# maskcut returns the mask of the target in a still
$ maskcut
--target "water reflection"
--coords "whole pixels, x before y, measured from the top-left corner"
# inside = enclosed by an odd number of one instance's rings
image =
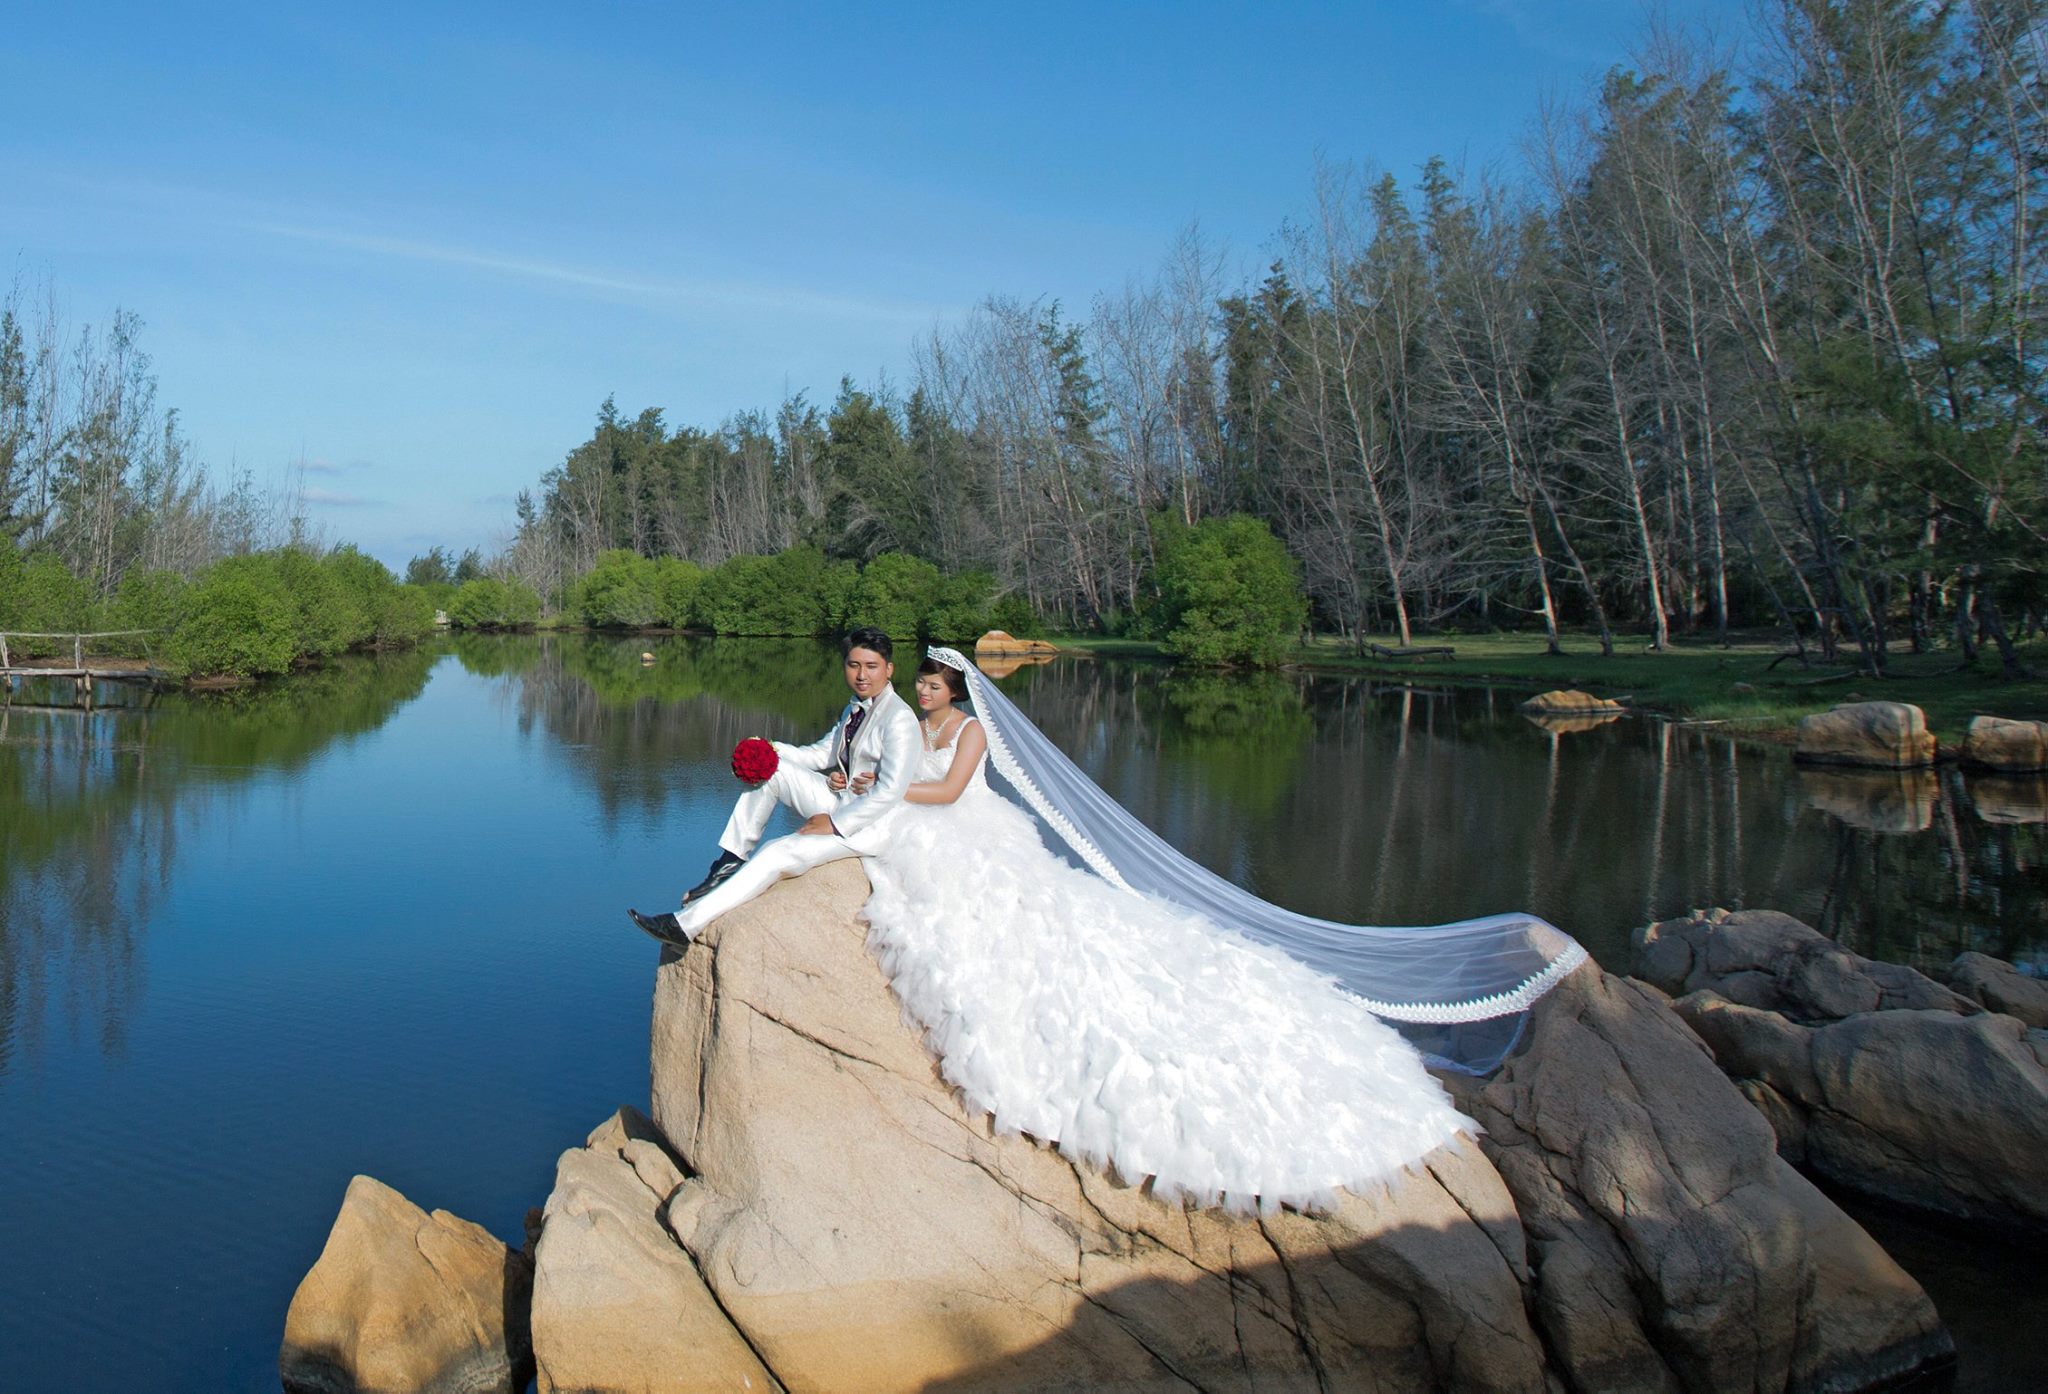
[[[1940,789],[1939,780],[1933,769],[1869,770],[1799,767],[1795,776],[1809,806],[1830,815],[1849,827],[1885,834],[1914,834],[1932,826]]]
[[[1525,908],[1570,928],[1609,966],[1626,965],[1628,932],[1638,924],[1708,905],[1781,907],[1868,954],[1935,967],[1968,947],[2009,957],[2041,942],[2048,899],[2040,826],[2022,822],[2043,797],[2037,784],[1963,780],[1955,771],[1796,772],[1782,751],[1741,746],[1724,733],[1633,717],[1570,730],[1524,720],[1510,694],[1426,689],[1328,677],[1188,680],[1146,665],[1073,662],[1021,675],[1004,688],[1109,790],[1182,849],[1276,902],[1329,919],[1385,924],[1428,923]]]
[[[847,697],[836,647],[813,641],[612,638],[586,634],[522,636],[515,657],[496,649],[497,640],[478,636],[454,649],[459,660],[472,674],[512,677],[499,691],[516,705],[522,734],[544,733],[550,753],[594,789],[608,820],[631,808],[651,813],[679,794],[710,791],[729,798],[732,782],[724,762],[735,744],[746,736],[809,740],[830,721]],[[643,650],[656,654],[652,664],[641,661]]]
[[[166,694],[152,700],[85,709],[0,707],[0,892],[0,1075],[47,1030],[53,1008],[116,1055],[143,990],[136,936],[174,876],[181,834],[254,777],[302,766],[333,744],[375,729],[423,689],[434,655],[423,651],[346,662],[275,685],[209,695]]]
[[[1177,674],[1161,663],[1073,657],[1010,671],[1002,688],[1107,790],[1182,850],[1281,905],[1331,919],[1378,924],[1429,923],[1525,908],[1571,928],[1610,966],[1625,966],[1634,926],[1709,905],[1785,908],[1868,954],[1936,967],[1967,947],[2008,956],[2040,942],[2048,882],[2042,873],[2041,782],[1970,780],[1953,771],[1796,771],[1781,750],[1740,746],[1726,733],[1630,717],[1533,723],[1512,694],[1301,674]],[[641,641],[565,635],[528,649],[516,700],[609,809],[652,808],[676,792],[720,801],[731,793],[723,757],[743,735],[809,739],[844,699],[835,649],[808,642]],[[474,671],[506,660],[487,649]]]
[[[2048,823],[2048,775],[2020,776],[1972,775],[1965,781],[1968,799],[1977,816],[1988,824],[2035,825]]]
[[[1967,947],[2009,957],[2040,947],[2048,904],[2048,780],[1967,778],[1957,771],[1794,770],[1782,751],[1740,747],[1726,734],[1630,717],[1591,725],[1530,722],[1511,694],[1301,674],[1185,675],[1145,662],[1069,658],[1012,671],[1003,688],[1112,794],[1186,852],[1277,903],[1328,919],[1379,924],[1429,923],[1524,908],[1566,925],[1611,966],[1626,964],[1628,931],[1646,921],[1709,905],[1782,907],[1870,955],[1935,967]],[[0,1074],[38,1036],[54,1003],[116,1052],[142,986],[133,936],[174,876],[181,835],[259,771],[289,771],[351,734],[374,730],[423,689],[434,655],[425,652],[350,663],[242,694],[161,700],[151,711],[0,712],[0,932]],[[488,701],[510,713],[523,750],[589,793],[602,823],[666,818],[677,807],[720,809],[733,792],[725,756],[746,735],[810,739],[845,699],[836,648],[817,642],[616,639],[571,634],[452,638],[448,647]]]

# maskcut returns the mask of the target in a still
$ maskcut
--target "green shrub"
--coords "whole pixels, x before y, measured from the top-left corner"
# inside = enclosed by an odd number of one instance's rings
[[[845,564],[828,563],[820,549],[800,545],[773,556],[735,556],[705,576],[698,604],[700,621],[719,634],[771,636],[808,636],[830,631],[842,623],[849,570]]]
[[[159,633],[109,642],[110,647],[124,653],[140,654],[154,652],[162,647],[181,619],[190,585],[177,572],[159,571],[131,571],[125,577],[107,612],[108,627],[117,630],[153,630]]]
[[[679,558],[665,557],[654,562],[654,585],[657,619],[662,625],[672,628],[686,628],[698,622],[696,612],[706,573],[701,567]]]
[[[929,610],[926,625],[929,637],[941,641],[963,642],[973,640],[993,627],[990,618],[994,602],[995,580],[989,572],[969,571],[941,581],[936,600]]]
[[[17,605],[25,561],[17,545],[11,538],[0,536],[0,629],[24,627],[18,624]]]
[[[432,631],[435,604],[424,588],[416,586],[403,586],[385,565],[348,544],[329,552],[322,565],[367,621],[367,633],[352,642],[388,647],[416,643]]]
[[[927,617],[940,597],[940,573],[934,564],[897,551],[874,557],[861,572],[849,618],[856,623],[871,625],[896,638],[915,638],[925,629]]]
[[[394,583],[390,589],[376,597],[371,611],[374,630],[373,641],[381,646],[403,646],[418,643],[432,633],[435,627],[436,605],[423,587]],[[537,614],[538,601],[536,596],[534,606]]]
[[[1206,519],[1191,528],[1175,525],[1164,529],[1158,557],[1161,621],[1168,652],[1203,663],[1262,666],[1276,666],[1291,649],[1307,615],[1297,564],[1263,521],[1242,514]]]
[[[502,582],[493,578],[483,577],[466,582],[456,590],[447,607],[450,625],[459,629],[495,630],[531,627],[539,617],[540,604],[538,594],[520,581]]]
[[[293,604],[295,657],[328,657],[367,642],[375,630],[371,615],[340,573],[310,553],[293,546],[253,558],[270,565]]]
[[[287,671],[298,651],[295,640],[301,620],[300,610],[271,557],[253,555],[222,560],[202,573],[187,593],[182,615],[165,648],[165,663],[175,672],[192,676],[250,676]]]
[[[51,553],[34,553],[23,557],[10,546],[6,557],[0,557],[0,628],[17,631],[74,633],[95,628],[94,607],[89,589]],[[9,640],[13,653],[46,656],[70,651],[66,642],[53,640]]]
[[[592,570],[572,587],[569,606],[588,625],[595,628],[640,628],[654,625],[660,617],[658,586],[659,575],[656,563],[627,549],[614,549],[600,554]]]
[[[1019,638],[1044,637],[1045,625],[1025,596],[1013,592],[999,597],[988,607],[987,628],[1002,631]]]
[[[838,633],[852,625],[861,569],[848,559],[828,563],[819,575],[817,583],[818,594],[819,628],[816,633]]]

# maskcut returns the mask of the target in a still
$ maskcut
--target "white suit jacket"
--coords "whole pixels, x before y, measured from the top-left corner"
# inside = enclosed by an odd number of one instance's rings
[[[865,794],[842,793],[830,818],[842,837],[849,838],[873,826],[902,803],[905,792],[916,779],[922,742],[917,716],[891,685],[876,696],[847,757],[848,777],[864,772],[873,773],[876,779]],[[856,703],[850,700],[832,726],[819,741],[803,747],[773,741],[778,757],[800,768],[823,772],[838,767],[840,736]]]

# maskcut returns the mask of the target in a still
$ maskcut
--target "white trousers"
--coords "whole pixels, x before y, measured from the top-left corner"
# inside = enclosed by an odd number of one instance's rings
[[[862,854],[842,836],[791,833],[755,848],[777,805],[786,806],[803,818],[837,812],[843,802],[821,773],[783,763],[772,778],[741,795],[718,842],[723,850],[747,859],[725,882],[677,912],[682,928],[692,936],[721,915],[753,899],[781,878],[799,875],[830,861]]]

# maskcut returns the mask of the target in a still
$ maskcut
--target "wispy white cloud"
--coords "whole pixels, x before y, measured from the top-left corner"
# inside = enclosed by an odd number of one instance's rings
[[[939,306],[840,296],[789,285],[639,276],[550,259],[514,255],[491,249],[283,221],[251,220],[237,223],[245,231],[378,257],[450,266],[476,272],[590,290],[612,297],[719,306],[737,310],[764,311],[928,324]]]
[[[616,300],[657,302],[682,308],[715,307],[751,314],[774,313],[887,323],[925,330],[937,319],[961,312],[966,306],[892,298],[841,295],[790,282],[643,274],[542,255],[529,255],[479,243],[422,238],[362,225],[324,211],[314,218],[285,216],[276,204],[236,193],[165,182],[146,176],[98,178],[61,167],[39,171],[49,184],[205,226],[377,258],[447,266],[481,274],[565,287]]]
[[[382,507],[382,500],[344,493],[317,487],[308,487],[301,494],[306,503],[345,508]]]

